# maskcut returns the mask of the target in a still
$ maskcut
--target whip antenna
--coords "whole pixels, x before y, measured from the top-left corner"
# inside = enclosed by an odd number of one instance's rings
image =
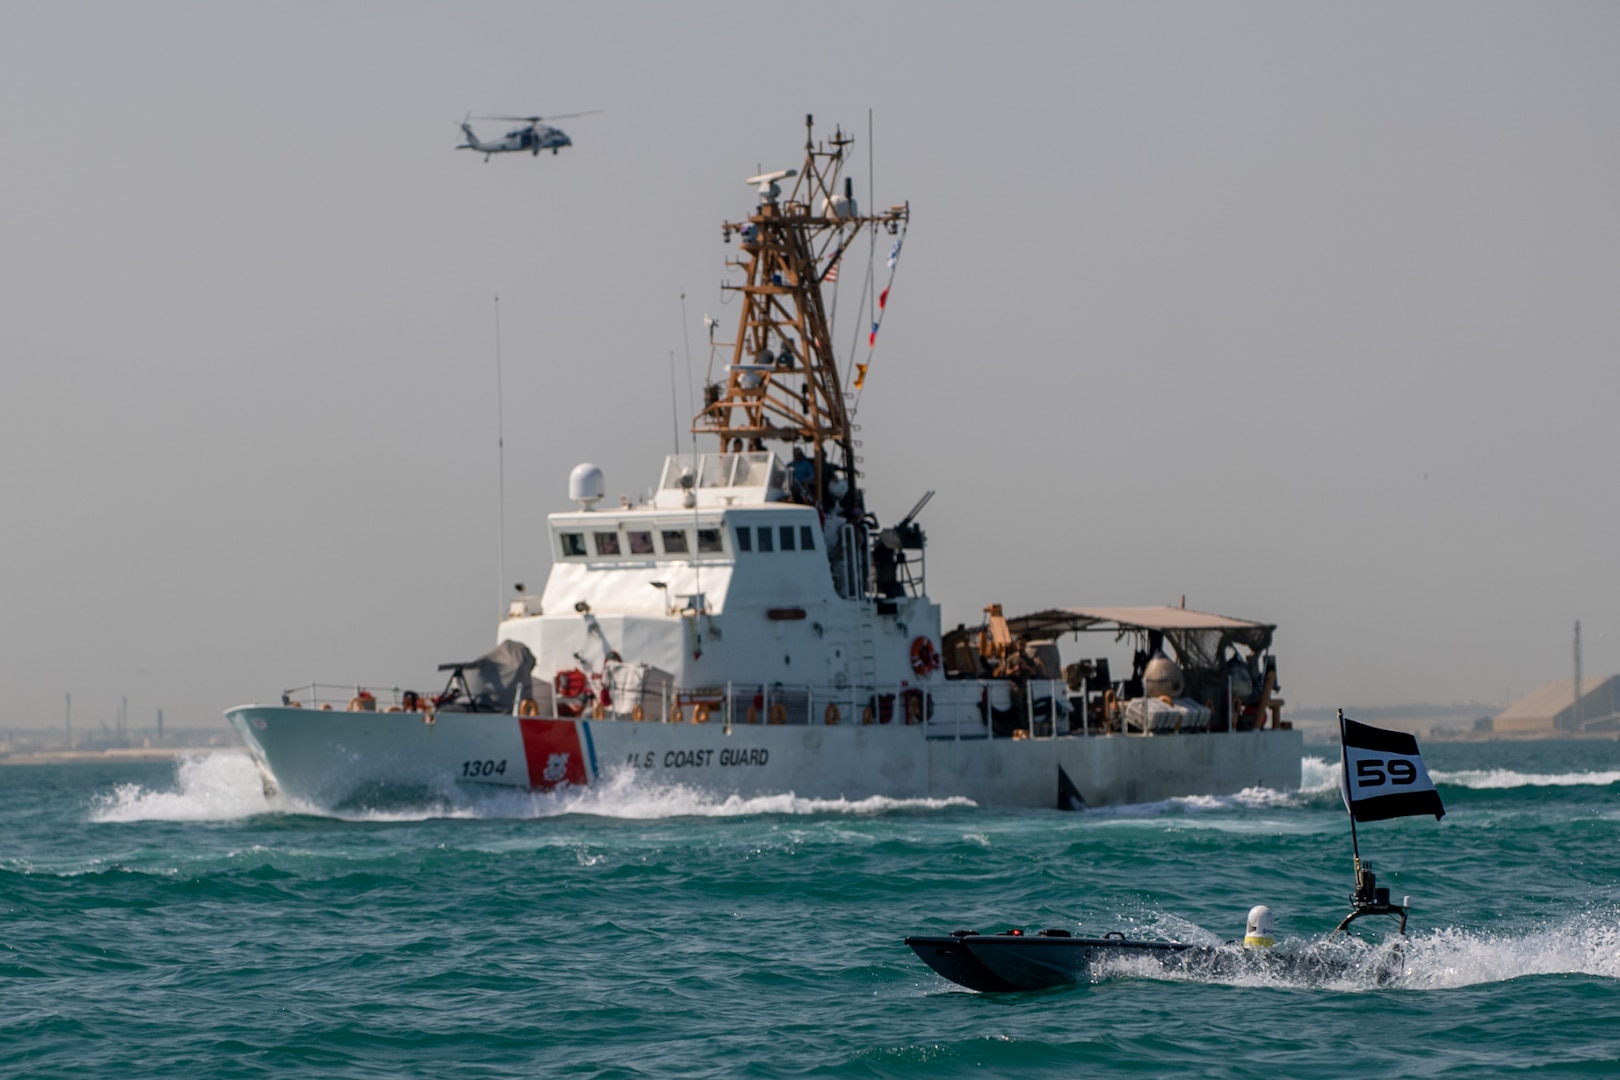
[[[498,495],[498,560],[497,605],[499,610],[505,594],[504,544],[505,538],[504,501],[505,494],[504,475],[504,397],[502,381],[501,339],[499,297],[497,292],[494,298],[495,352],[497,384]]]
[[[672,452],[679,454],[678,407],[675,368],[673,350],[669,350],[669,366],[671,386],[672,428]]]

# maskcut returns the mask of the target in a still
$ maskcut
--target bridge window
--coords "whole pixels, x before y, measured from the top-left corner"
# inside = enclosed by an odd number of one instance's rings
[[[630,553],[634,555],[650,555],[655,553],[652,533],[648,531],[628,531],[627,536]]]
[[[800,546],[802,550],[811,551],[815,550],[816,546],[813,529],[808,525],[800,525]]]
[[[587,554],[583,533],[561,533],[561,545],[563,557],[582,557]]]
[[[738,526],[735,531],[736,546],[739,551],[748,552],[752,550],[752,528],[745,526]]]
[[[720,542],[720,529],[698,529],[698,551],[710,555],[727,550],[725,544]]]
[[[597,532],[593,534],[596,553],[599,556],[616,556],[621,553],[618,534],[614,532]]]
[[[758,550],[763,553],[768,553],[774,551],[773,535],[771,527],[767,526],[758,527]]]
[[[794,550],[795,546],[794,539],[794,528],[790,525],[783,525],[779,527],[780,549],[785,552]]]
[[[689,550],[687,537],[684,530],[662,530],[662,540],[665,554],[686,554]]]

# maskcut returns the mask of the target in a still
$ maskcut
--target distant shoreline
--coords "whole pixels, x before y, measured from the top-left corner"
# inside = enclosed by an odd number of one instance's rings
[[[230,753],[235,754],[246,753],[245,748],[238,746],[190,746],[186,747],[146,747],[112,748],[97,750],[54,750],[0,753],[0,765],[52,765],[82,763],[134,762],[154,762],[170,760],[186,754]]]
[[[1585,741],[1620,741],[1620,735],[1615,732],[1571,732],[1567,731],[1545,732],[1423,732],[1416,732],[1427,743],[1507,743]],[[1338,746],[1337,731],[1317,732],[1306,729],[1305,746]]]

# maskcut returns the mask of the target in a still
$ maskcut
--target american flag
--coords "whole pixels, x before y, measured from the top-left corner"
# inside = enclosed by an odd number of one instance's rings
[[[837,283],[839,263],[836,260],[828,266],[823,275],[822,280],[827,283]]]

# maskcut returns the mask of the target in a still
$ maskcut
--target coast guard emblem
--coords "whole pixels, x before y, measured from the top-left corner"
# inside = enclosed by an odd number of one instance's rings
[[[543,773],[543,779],[550,784],[554,784],[564,781],[567,777],[570,754],[566,752],[550,754]]]

